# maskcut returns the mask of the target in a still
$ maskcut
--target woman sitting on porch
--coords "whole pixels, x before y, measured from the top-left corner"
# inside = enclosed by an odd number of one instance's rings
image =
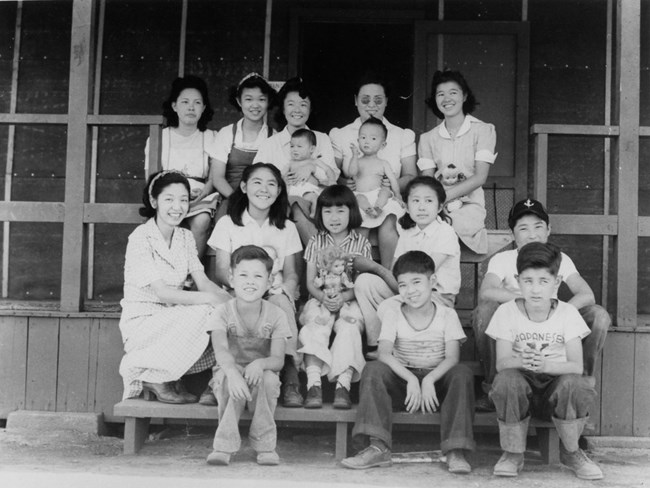
[[[255,164],[259,162],[272,164],[280,170],[287,184],[291,185],[306,181],[312,175],[316,172],[316,165],[310,161],[300,165],[296,171],[288,171],[291,160],[290,153],[291,135],[299,129],[308,129],[307,124],[311,113],[314,96],[306,83],[299,77],[288,79],[278,94],[278,103],[280,107],[276,115],[279,127],[286,124],[283,130],[268,139],[262,143],[254,160]],[[296,200],[291,207],[292,216],[296,224],[302,243],[306,244],[317,231],[315,226],[309,218],[309,207],[307,202],[301,207],[301,197],[292,197]],[[340,173],[335,162],[332,146],[328,135],[321,132],[313,131],[316,137],[316,147],[312,157],[321,161],[334,172],[335,180]]]
[[[207,124],[212,118],[214,112],[209,102],[207,86],[204,80],[195,76],[190,75],[174,80],[168,99],[163,104],[163,113],[167,126],[162,132],[161,166],[163,170],[178,170],[187,177],[191,187],[190,196],[190,205],[184,225],[188,226],[194,236],[199,257],[203,256],[212,220],[218,201],[218,195],[209,179],[211,156],[210,152],[215,140],[217,133],[207,128]],[[150,164],[149,157],[149,139],[147,139],[145,150],[145,174],[149,173]]]
[[[242,114],[242,118],[238,122],[226,126],[219,130],[215,143],[213,154],[215,159],[212,169],[211,177],[214,186],[223,199],[216,213],[215,221],[227,213],[228,199],[239,186],[244,169],[252,163],[261,144],[276,132],[267,124],[265,119],[268,111],[274,105],[276,93],[265,78],[256,73],[249,73],[237,85],[231,88],[230,101]]]
[[[477,102],[469,86],[461,73],[457,71],[446,70],[436,72],[433,77],[431,87],[431,94],[426,103],[433,113],[443,122],[430,131],[421,135],[418,148],[419,158],[417,164],[424,175],[439,177],[444,187],[448,198],[444,208],[451,219],[453,227],[463,244],[477,254],[485,254],[488,250],[487,232],[485,228],[485,219],[486,215],[484,194],[482,186],[486,181],[491,167],[497,156],[495,152],[496,136],[494,125],[485,123],[470,115],[475,109]]]
[[[124,294],[120,324],[125,353],[120,366],[124,384],[123,399],[137,397],[143,391],[146,399],[156,398],[165,403],[195,403],[199,399],[185,390],[179,380],[183,374],[196,373],[212,367],[216,361],[205,329],[214,305],[230,300],[230,295],[208,279],[198,257],[192,232],[179,226],[187,214],[190,204],[190,183],[179,171],[163,171],[150,177],[143,193],[144,206],[140,210],[141,215],[148,218],[147,222],[137,227],[129,237],[125,257]],[[199,291],[186,291],[182,288],[189,274]]]
[[[417,175],[415,135],[411,129],[403,129],[392,124],[383,116],[388,103],[388,95],[385,82],[372,75],[367,75],[357,83],[357,88],[354,98],[359,115],[356,120],[342,128],[333,128],[330,133],[337,165],[342,168],[344,172],[348,168],[352,155],[351,145],[356,145],[361,124],[372,116],[381,120],[387,129],[387,136],[384,147],[377,153],[378,158],[388,161],[395,176],[399,181],[400,190],[403,190],[408,182]],[[398,239],[395,215],[388,215],[378,226],[378,240],[381,264],[390,269]],[[346,183],[354,190],[354,182],[353,178],[347,178]]]

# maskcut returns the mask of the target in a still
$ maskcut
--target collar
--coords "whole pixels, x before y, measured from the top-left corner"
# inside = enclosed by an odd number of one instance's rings
[[[479,122],[479,120],[469,114],[467,114],[456,136],[457,137],[461,136],[469,131],[471,127],[471,123]],[[448,131],[444,122],[444,121],[438,126],[439,132],[442,137],[447,139],[451,139],[451,136]]]
[[[243,123],[244,119],[242,117],[236,124],[236,137],[242,141],[243,141]],[[260,134],[264,134],[264,138],[268,132],[268,127],[266,121],[262,126],[259,133],[258,134],[258,139],[260,135]]]
[[[255,221],[249,213],[247,209],[245,209],[242,215],[242,223],[244,227],[248,226],[249,224],[253,224],[257,226],[258,227],[260,227],[256,220]],[[264,227],[269,225],[269,221],[268,217],[267,217],[261,227]]]
[[[440,217],[437,217],[436,219],[423,229],[421,229],[416,225],[412,228],[407,230],[406,232],[411,232],[413,236],[424,234],[427,238],[435,234],[437,230],[437,228],[440,223]]]
[[[341,243],[340,247],[341,246],[349,241],[353,241],[357,239],[358,239],[358,233],[355,229],[351,229],[348,234]],[[325,235],[325,237],[328,243],[334,245],[334,241],[332,236],[326,231],[320,231],[320,235]]]
[[[171,252],[174,247],[179,235],[179,229],[175,229],[172,236],[171,245],[168,247],[162,234],[155,221],[155,217],[151,217],[145,224],[146,233],[146,237],[152,246],[155,252],[169,262],[172,263]]]

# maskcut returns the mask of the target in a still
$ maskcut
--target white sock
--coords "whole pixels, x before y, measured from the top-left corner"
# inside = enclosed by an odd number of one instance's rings
[[[348,369],[339,375],[337,381],[337,387],[342,387],[348,390],[349,392],[351,384],[351,380],[353,372],[352,368],[348,368]]]
[[[306,367],[307,381],[307,390],[313,386],[321,386],[321,367],[319,366],[312,365]]]

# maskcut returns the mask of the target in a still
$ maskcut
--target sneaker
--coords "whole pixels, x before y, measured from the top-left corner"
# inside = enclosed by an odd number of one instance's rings
[[[315,386],[310,387],[307,394],[304,404],[304,408],[311,409],[317,409],[322,408],[322,390],[321,386]]]
[[[333,402],[333,408],[338,409],[342,409],[346,410],[350,409],[352,404],[350,398],[349,391],[343,387],[339,387],[335,389],[335,394]]]
[[[282,402],[282,406],[289,408],[298,408],[303,406],[303,398],[299,391],[299,385],[290,383],[285,386],[284,391]]]
[[[524,462],[524,457],[523,453],[512,453],[504,451],[501,457],[494,467],[493,474],[497,476],[510,477],[516,477],[523,468]]]
[[[450,451],[446,453],[448,471],[453,474],[468,474],[471,472],[471,468],[470,464],[466,460],[463,451],[460,449],[455,449]]]
[[[560,446],[560,463],[574,472],[578,478],[586,480],[599,480],[604,478],[604,474],[598,465],[588,457],[584,451],[580,448],[574,452],[567,452],[563,445]]]
[[[215,465],[224,466],[229,465],[231,456],[231,454],[229,453],[218,451],[214,451],[208,455],[207,459],[207,463],[211,465]]]
[[[257,457],[257,462],[259,465],[274,466],[279,465],[280,461],[278,454],[274,451],[267,452],[258,452]]]
[[[475,400],[475,411],[480,412],[496,412],[495,406],[491,399],[486,395],[484,395]]]
[[[199,404],[207,406],[217,406],[217,400],[210,386],[208,386],[201,395],[199,399]]]
[[[366,469],[374,467],[384,467],[392,465],[391,452],[389,449],[383,450],[376,446],[371,445],[353,457],[346,458],[341,461],[341,463],[344,467],[352,469]]]

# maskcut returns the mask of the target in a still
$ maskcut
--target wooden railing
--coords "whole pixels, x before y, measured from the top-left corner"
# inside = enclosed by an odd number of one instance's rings
[[[638,225],[633,229],[619,229],[619,214],[639,211],[626,207],[624,198],[615,202],[616,214],[610,214],[609,210],[612,206],[611,195],[613,190],[622,195],[640,191],[638,183],[634,188],[624,188],[612,175],[612,156],[610,152],[611,142],[616,142],[621,133],[619,127],[614,125],[575,125],[553,124],[534,124],[529,131],[534,138],[534,197],[546,205],[548,194],[548,149],[550,136],[574,136],[604,138],[603,193],[603,214],[555,214],[551,215],[553,233],[571,235],[603,235],[602,274],[602,302],[607,303],[610,266],[609,258],[610,236],[615,236],[615,246],[624,246],[634,240],[632,248],[635,248],[639,237],[650,237],[650,217],[635,215]],[[630,268],[638,268],[638,255],[622,255],[619,251],[616,273],[617,323],[627,325],[646,325],[647,321],[640,320],[637,311],[637,294],[638,284],[635,272],[633,280],[628,272]],[[639,137],[650,137],[650,127],[639,127]],[[634,317],[630,316],[630,310],[634,310]]]

